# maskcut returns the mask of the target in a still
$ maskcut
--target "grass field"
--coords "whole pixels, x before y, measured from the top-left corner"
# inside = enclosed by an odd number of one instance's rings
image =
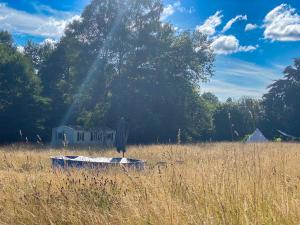
[[[113,151],[76,151],[35,149],[22,146],[0,147],[0,224],[137,224],[158,225],[181,224],[254,224],[262,225],[273,224],[300,224],[300,144],[288,144],[276,143],[251,145],[223,143],[217,144],[185,145],[180,146],[172,145],[165,145],[141,147],[131,147],[126,156],[146,160],[147,166],[144,172],[128,171],[121,169],[114,169],[104,172],[88,170],[80,170],[54,171],[51,167],[49,156],[62,154],[98,156],[120,156]],[[160,161],[166,161],[166,165],[156,165]]]

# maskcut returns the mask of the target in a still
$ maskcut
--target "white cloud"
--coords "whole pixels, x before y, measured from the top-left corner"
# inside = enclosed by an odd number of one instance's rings
[[[165,7],[164,6],[163,12],[161,16],[161,20],[164,20],[168,17],[174,14],[175,13],[175,9],[173,5],[170,4],[168,5]]]
[[[80,18],[77,16],[71,16],[69,12],[67,18],[60,18],[53,16],[48,16],[41,14],[31,14],[24,11],[17,10],[9,7],[5,4],[0,4],[0,12],[1,18],[0,29],[7,30],[10,32],[31,35],[45,37],[49,37],[57,39],[61,37],[67,24],[74,20]]]
[[[204,84],[202,88],[202,92],[210,92],[216,95],[221,101],[225,101],[226,99],[230,97],[236,99],[237,99],[244,96],[256,98],[260,98],[265,91],[266,89],[263,87],[255,88],[257,87],[247,87],[235,84],[230,82],[231,81],[225,81],[212,78],[209,83]]]
[[[161,20],[165,20],[166,19],[170,16],[174,14],[175,12],[188,13],[190,14],[194,12],[196,10],[193,8],[186,8],[182,6],[181,1],[180,2],[179,0],[172,4],[168,4],[168,5],[164,7],[163,12],[161,16]]]
[[[58,43],[58,41],[50,38],[46,38],[41,44],[43,45],[44,44],[49,44],[53,46]]]
[[[231,35],[222,35],[220,36],[215,38],[212,43],[211,46],[215,53],[221,55],[225,55],[240,52],[247,52],[256,50],[259,47],[257,46],[251,46],[253,45],[245,46],[241,46],[238,39],[235,36]]]
[[[202,85],[202,92],[211,92],[217,95],[220,100],[225,101],[229,97],[238,98],[243,96],[247,96],[256,98],[260,98],[263,94],[267,92],[267,86],[273,82],[281,77],[281,69],[274,68],[273,66],[267,67],[262,66],[249,62],[228,57],[218,56],[216,63],[215,76],[211,80],[211,81]]]
[[[222,16],[221,11],[217,11],[214,15],[210,16],[202,25],[198,25],[196,28],[196,30],[200,32],[209,36],[210,36],[214,35],[216,31],[216,27],[217,27],[222,23],[222,19],[223,15]]]
[[[24,47],[22,46],[17,46],[17,50],[18,52],[23,54],[24,52]]]
[[[247,20],[247,15],[238,15],[234,18],[233,18],[227,22],[227,23],[224,27],[222,31],[222,33],[223,33],[229,30],[235,22],[242,20]]]
[[[43,15],[51,15],[55,17],[62,18],[74,17],[74,13],[67,11],[62,11],[55,9],[47,5],[38,4],[34,2],[31,4],[37,13]]]
[[[259,25],[255,24],[248,23],[245,27],[245,31],[250,31],[258,28],[258,26]]]
[[[182,13],[188,13],[190,14],[194,12],[195,10],[195,9],[191,7],[192,8],[186,8],[182,6],[181,1],[176,1],[173,5],[177,12],[178,11]]]
[[[222,25],[222,19],[223,15],[222,15],[221,11],[217,11],[215,14],[206,19],[204,23],[203,24],[196,27],[196,30],[208,36],[211,41],[212,39],[211,47],[217,55],[226,55],[235,53],[240,52],[250,52],[256,50],[258,47],[258,45],[254,46],[253,45],[245,46],[240,45],[239,41],[235,36],[231,35],[216,35],[216,29],[221,23]],[[223,33],[227,31],[231,28],[234,23],[240,20],[247,20],[247,16],[245,15],[237,15],[237,16],[228,21],[226,25],[224,27],[221,32]]]
[[[300,41],[300,15],[296,13],[296,9],[286,4],[281,4],[269,12],[266,16],[264,20],[264,37],[265,39],[269,39],[273,41]]]
[[[0,21],[4,20],[6,17],[7,16],[1,16],[0,14]],[[1,8],[1,3],[0,6]]]

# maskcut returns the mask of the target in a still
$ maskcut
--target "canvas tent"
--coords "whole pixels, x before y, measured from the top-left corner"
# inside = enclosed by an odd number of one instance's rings
[[[268,142],[268,141],[259,129],[257,129],[247,138],[246,143],[251,143],[264,142]]]

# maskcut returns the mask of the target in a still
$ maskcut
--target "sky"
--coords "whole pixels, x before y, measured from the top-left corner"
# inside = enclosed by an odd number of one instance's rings
[[[179,30],[197,30],[206,34],[211,42],[211,46],[216,54],[216,59],[213,77],[206,83],[201,85],[201,92],[209,91],[215,94],[223,101],[230,97],[237,99],[244,96],[259,98],[267,91],[267,86],[283,76],[282,72],[286,66],[293,64],[293,59],[300,56],[300,0],[194,0],[163,0],[164,8],[161,20],[165,22],[171,22]],[[81,12],[91,0],[0,0],[0,30],[7,30],[11,32],[20,51],[28,39],[41,43],[45,41],[57,41],[64,34],[64,29],[69,22],[80,17]]]

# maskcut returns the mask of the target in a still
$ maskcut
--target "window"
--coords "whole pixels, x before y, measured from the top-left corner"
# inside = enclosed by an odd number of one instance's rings
[[[113,133],[107,133],[106,137],[108,141],[109,140],[113,140]]]
[[[64,132],[58,132],[57,135],[57,140],[64,140],[64,136],[65,136]]]
[[[80,141],[84,141],[84,132],[77,132],[77,141],[79,142]]]
[[[93,141],[94,139],[94,132],[92,132],[90,133],[91,137],[90,135],[91,139],[89,140]]]
[[[99,132],[95,131],[93,132],[91,132],[91,141],[94,141],[103,142],[103,134],[100,130]]]
[[[103,141],[103,133],[101,132],[100,131],[97,135],[97,140],[102,143]]]

